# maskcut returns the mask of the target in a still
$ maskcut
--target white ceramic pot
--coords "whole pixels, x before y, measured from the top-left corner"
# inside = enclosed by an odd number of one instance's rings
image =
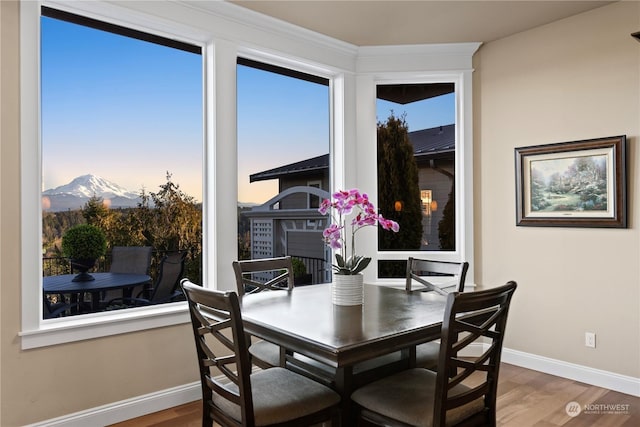
[[[334,274],[332,284],[332,302],[337,305],[350,306],[363,304],[363,274],[349,275],[342,275]]]

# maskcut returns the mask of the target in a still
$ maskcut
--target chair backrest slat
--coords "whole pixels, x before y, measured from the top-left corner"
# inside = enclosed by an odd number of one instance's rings
[[[255,293],[270,290],[289,290],[293,289],[294,283],[294,278],[292,261],[290,256],[283,257],[235,261],[233,261],[233,267],[236,279],[237,291],[240,296],[246,293]]]
[[[410,291],[414,290],[412,284],[416,282],[422,285],[418,290],[429,291],[434,291],[444,295],[450,293],[442,289],[453,286],[455,291],[463,292],[464,288],[467,271],[469,266],[468,262],[450,262],[429,260],[409,257],[407,261],[406,278],[406,290]],[[446,275],[452,278],[451,283],[447,283],[445,287],[429,281],[429,277],[441,278]]]

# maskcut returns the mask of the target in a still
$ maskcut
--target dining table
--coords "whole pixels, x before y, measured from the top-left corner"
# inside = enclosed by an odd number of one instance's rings
[[[279,345],[289,352],[302,355],[331,368],[334,375],[332,385],[342,398],[343,421],[351,416],[350,396],[354,389],[389,372],[383,369],[364,372],[356,368],[363,363],[392,354],[399,354],[401,363],[396,365],[397,369],[404,369],[415,366],[415,345],[439,339],[446,305],[446,297],[435,292],[407,291],[403,289],[371,284],[364,284],[364,301],[362,305],[342,306],[333,304],[331,297],[331,284],[319,284],[301,287],[295,287],[291,290],[264,292],[242,296],[241,309],[245,330],[252,335]]]
[[[89,293],[91,296],[91,305],[90,311],[95,312],[100,311],[100,294],[105,291],[123,289],[123,297],[131,296],[132,289],[136,286],[150,283],[151,277],[145,274],[99,272],[97,273],[90,273],[94,280],[88,281],[73,281],[77,274],[69,274],[43,277],[43,292],[46,294],[69,294],[72,302],[83,302],[84,294]]]

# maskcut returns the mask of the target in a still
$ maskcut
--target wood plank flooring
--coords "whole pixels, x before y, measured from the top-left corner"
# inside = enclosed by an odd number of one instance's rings
[[[505,427],[553,427],[557,426],[576,427],[640,427],[640,398],[527,369],[504,363],[501,367],[498,394],[497,414],[498,426]],[[113,425],[112,427],[192,427],[201,426],[201,403],[197,401]],[[575,401],[581,412],[575,416],[570,416],[565,407]]]

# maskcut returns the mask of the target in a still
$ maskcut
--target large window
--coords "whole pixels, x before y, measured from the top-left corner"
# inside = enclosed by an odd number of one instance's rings
[[[49,8],[43,7],[41,22],[42,218],[43,269],[45,298],[43,318],[120,309],[161,302],[153,293],[153,285],[170,285],[159,281],[163,271],[166,279],[169,264],[162,259],[177,252],[184,252],[184,275],[196,282],[201,283],[202,235],[202,60],[199,47]],[[112,283],[104,282],[105,290],[101,293],[83,292],[82,277],[88,282],[96,281],[91,272],[110,272],[112,248],[118,246],[147,246],[152,248],[151,259],[140,259],[146,266],[131,265],[130,270],[120,268],[118,272],[148,271],[151,283],[134,287],[108,290]],[[72,240],[67,232],[81,224],[94,225],[106,237],[106,252],[97,256],[84,255],[83,240]],[[60,279],[73,276],[82,265],[89,268],[89,274],[74,276],[73,283],[81,292],[53,292],[63,285]],[[48,287],[52,276],[56,277],[56,286]],[[71,302],[67,310],[53,310]]]
[[[378,190],[379,205],[383,215],[398,222],[401,226],[398,233],[379,233],[379,244],[380,251],[454,251],[456,247],[455,189],[456,171],[455,93],[453,83],[426,83],[422,84],[386,84],[377,86],[377,120]],[[380,277],[404,277],[405,265],[400,261],[382,261],[379,270]]]
[[[239,201],[264,205],[290,218],[276,242],[252,241],[250,247],[277,254],[285,246],[291,255],[317,257],[303,252],[311,247],[326,251],[316,256],[326,261],[332,258],[324,245],[308,245],[323,228],[326,217],[308,218],[321,198],[333,189],[360,187],[377,201],[376,86],[452,82],[455,88],[456,161],[455,166],[455,249],[430,251],[429,258],[473,261],[472,147],[471,138],[471,56],[479,44],[350,49],[342,43],[304,31],[291,38],[292,30],[267,22],[228,19],[229,3],[209,2],[194,7],[191,3],[169,2],[159,9],[151,2],[42,2],[20,2],[20,140],[21,283],[22,345],[25,349],[189,322],[184,304],[170,304],[42,320],[43,287],[43,236],[50,232],[42,219],[54,211],[51,195],[42,193],[69,183],[77,176],[96,174],[134,193],[159,193],[168,178],[203,208],[203,284],[228,290],[235,288],[231,262],[237,258],[237,228],[228,222],[237,214]],[[308,136],[319,137],[318,151],[305,149],[300,156],[240,173],[245,159],[293,154],[276,143],[265,144],[247,157],[239,146],[250,127],[244,128],[243,110],[253,106],[240,92],[252,93],[238,69],[243,67],[318,89],[321,110],[306,110],[306,100],[301,91],[287,96],[286,101],[318,120],[296,137],[301,146]],[[110,63],[95,71],[93,86],[84,84],[85,73],[61,69],[77,80],[65,83],[65,75],[57,75],[65,92],[52,104],[57,88],[47,82],[47,28],[41,16],[41,4],[117,26],[122,32],[92,26],[90,20],[70,23],[95,33],[104,32],[126,44],[133,42],[164,52],[178,52],[170,64],[150,61],[144,54],[128,65],[119,61],[128,55],[111,59],[121,68],[109,69]],[[277,186],[261,200],[243,197],[237,179],[254,187],[279,180],[265,179],[269,171],[297,164],[306,171],[325,168],[328,174],[316,177],[304,175],[294,187]],[[358,242],[374,260],[365,271],[366,280],[378,280],[378,261],[400,261],[425,251],[381,250],[374,229]],[[76,36],[67,40],[69,49],[80,55],[69,59],[79,70],[88,65],[77,59],[88,58],[95,62],[111,54],[90,37]],[[424,186],[418,195],[423,216],[444,210],[435,188]],[[64,151],[65,171],[74,171],[63,179],[46,173],[56,151]],[[183,59],[198,66],[191,78],[177,71],[162,83],[156,77],[173,66],[183,66]],[[155,82],[155,87],[132,100],[118,111],[106,111],[108,105]],[[134,86],[127,83],[129,72],[121,72],[134,65],[142,65],[147,79]],[[193,171],[202,174],[202,194],[192,190],[186,177]],[[277,130],[293,131],[296,116],[278,118]],[[168,150],[173,160],[152,172],[152,181],[142,180]],[[200,118],[194,132],[178,126],[184,116]],[[63,117],[57,113],[78,102],[85,102],[76,116]],[[259,237],[273,232],[273,223],[260,220],[255,229]],[[133,169],[139,178],[133,183],[111,175]],[[190,108],[180,109],[180,96],[198,97]],[[125,208],[111,198],[110,213],[124,212]],[[56,142],[53,131],[65,124],[67,133]],[[243,64],[239,57],[260,61],[267,67]],[[94,131],[86,135],[85,123],[95,119]],[[288,72],[275,74],[268,64],[276,64]],[[96,199],[90,206],[97,211],[107,207]],[[182,83],[186,86],[171,93],[169,85]],[[149,120],[153,126],[131,138]],[[152,149],[137,150],[153,138]],[[162,142],[178,133],[180,137],[167,145]],[[154,105],[140,105],[139,100],[154,99]],[[260,129],[266,137],[275,131],[266,127]],[[250,205],[258,220],[264,214]],[[126,111],[134,123],[125,121],[122,111]],[[473,281],[473,264],[466,278]],[[84,165],[83,172],[75,172],[76,165]],[[199,145],[190,145],[198,133]],[[300,78],[299,71],[314,79]],[[182,51],[177,45],[192,47]],[[117,161],[109,160],[117,152]]]
[[[327,280],[330,260],[321,237],[324,219],[317,211],[321,195],[328,198],[330,170],[329,159],[330,133],[329,82],[326,78],[239,57],[237,69],[238,141],[238,166],[239,258],[251,259],[289,255],[303,262],[313,284]]]

